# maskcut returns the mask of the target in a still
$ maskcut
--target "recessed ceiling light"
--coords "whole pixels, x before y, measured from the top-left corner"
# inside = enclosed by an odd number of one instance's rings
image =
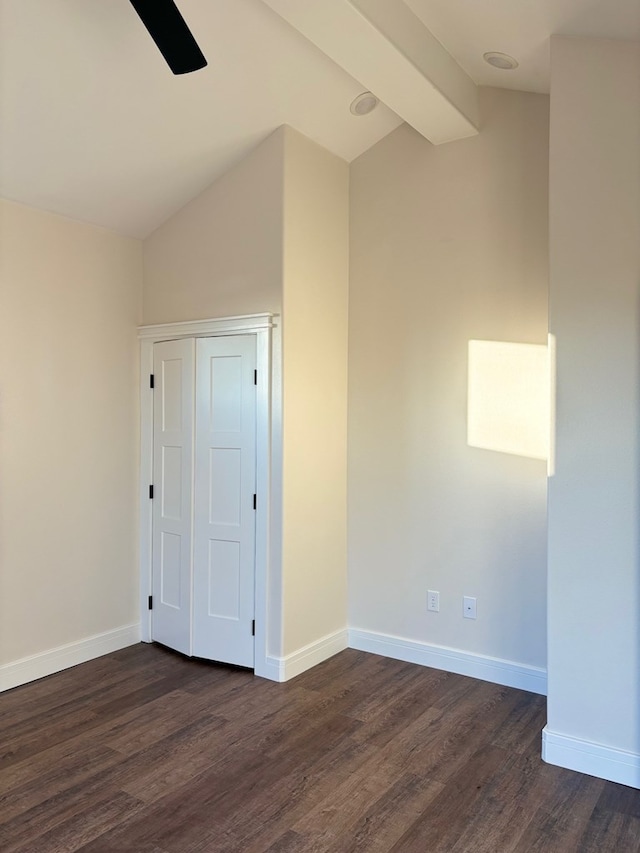
[[[350,106],[351,113],[357,116],[363,116],[373,111],[377,106],[379,102],[377,98],[370,92],[364,92],[357,96],[352,102]]]
[[[498,52],[487,52],[483,54],[483,58],[487,63],[496,68],[503,70],[512,70],[518,67],[519,64],[516,59],[504,53]]]

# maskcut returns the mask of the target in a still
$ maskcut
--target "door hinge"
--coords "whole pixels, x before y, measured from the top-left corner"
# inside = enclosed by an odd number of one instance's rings
[[[257,506],[257,496],[255,493],[253,496],[253,509],[256,510]]]
[[[254,385],[258,386],[257,385],[257,370],[258,369],[254,370]]]
[[[149,487],[149,499],[153,499],[154,495],[154,487],[155,486],[151,485]]]
[[[150,388],[153,389],[154,389],[154,374],[150,374],[149,381],[150,379]]]
[[[256,619],[252,620],[252,636],[255,636],[255,620]]]
[[[150,595],[148,597],[148,610],[152,610],[153,608],[153,597],[154,596]]]

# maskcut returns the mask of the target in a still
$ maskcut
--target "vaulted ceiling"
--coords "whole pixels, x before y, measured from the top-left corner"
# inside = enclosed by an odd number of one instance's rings
[[[476,132],[476,84],[538,91],[548,91],[548,41],[550,33],[640,39],[640,5],[637,0],[449,0],[176,0],[209,63],[205,70],[174,78],[127,0],[0,0],[0,194],[7,198],[137,236],[145,236],[241,158],[278,126],[285,122],[350,162],[405,120],[435,144]],[[356,117],[348,110],[352,99],[368,88],[383,101],[370,115]],[[521,65],[512,72],[498,71],[482,62],[484,51],[500,51],[514,55]]]

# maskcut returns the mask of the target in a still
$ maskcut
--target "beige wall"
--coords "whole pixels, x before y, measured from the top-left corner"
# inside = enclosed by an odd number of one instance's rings
[[[283,271],[284,140],[285,127],[276,130],[250,154],[172,217],[144,241],[144,282],[143,323],[165,323],[270,312],[281,316]],[[282,645],[282,627],[280,615],[282,594],[280,525],[273,522],[269,544],[271,568],[268,580],[268,599],[270,603],[267,643],[268,654],[280,655]],[[281,411],[278,346],[274,348],[275,411],[271,509],[281,518],[282,488],[279,437]],[[281,335],[280,319],[274,335]]]
[[[347,604],[346,565],[346,474],[348,262],[349,240],[349,164],[289,128],[285,129],[283,332],[283,649],[285,655],[346,626]]]
[[[557,408],[556,471],[549,488],[549,683],[548,730],[635,753],[635,784],[640,786],[636,760],[640,749],[640,547],[639,542],[640,374],[640,45],[629,42],[570,39],[552,40],[550,247],[551,269],[550,328],[557,338]]]
[[[0,367],[2,382],[0,437],[0,665],[138,622],[137,532],[138,352],[135,327],[140,320],[142,263],[140,242],[3,200],[0,209]]]
[[[241,315],[264,312],[281,313],[282,260],[283,128],[279,128],[249,155],[148,237],[144,243],[144,265],[145,269],[143,323],[148,324]]]
[[[545,667],[546,559],[546,468],[543,462],[467,447],[466,438],[467,346],[469,339],[547,343],[547,276],[548,97],[485,88],[481,92],[483,130],[477,137],[433,148],[405,124],[351,165],[351,253],[349,354],[349,626],[532,665]],[[462,619],[462,596],[477,596],[478,620]],[[427,613],[427,588],[440,591],[440,613]]]
[[[274,458],[272,511],[282,514],[282,530],[271,531],[270,614],[267,646],[269,655],[282,656],[346,626],[346,405],[348,269],[348,165],[288,127],[279,128],[249,156],[145,240],[144,323],[168,322],[271,311],[281,315],[284,399],[274,398],[276,426],[283,428],[282,471],[277,446]]]

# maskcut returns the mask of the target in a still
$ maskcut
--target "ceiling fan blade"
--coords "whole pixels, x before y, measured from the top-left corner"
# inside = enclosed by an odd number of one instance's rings
[[[205,67],[207,63],[205,58],[173,0],[129,0],[150,34],[174,74],[185,74]]]

